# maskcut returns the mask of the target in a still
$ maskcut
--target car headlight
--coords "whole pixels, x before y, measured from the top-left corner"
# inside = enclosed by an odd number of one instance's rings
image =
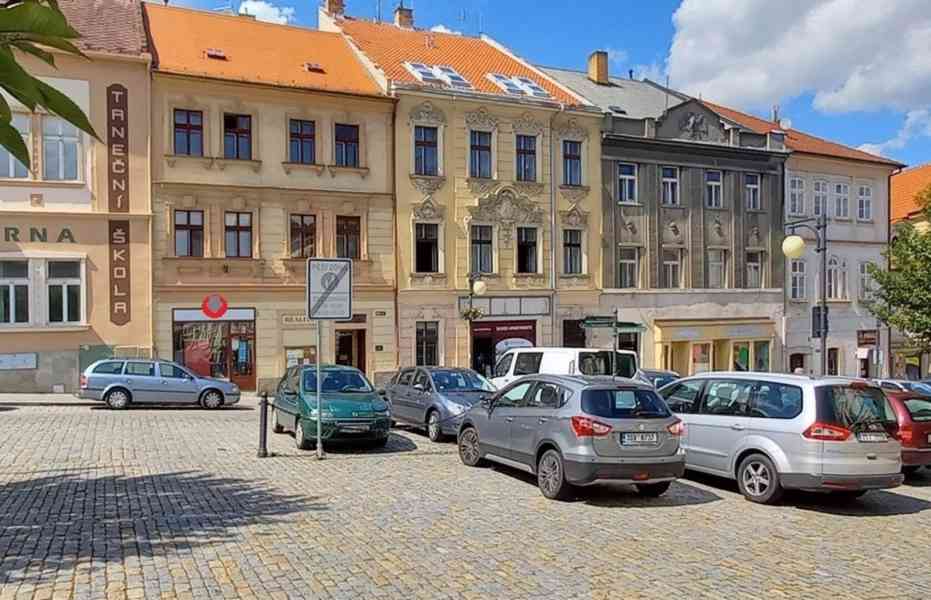
[[[455,416],[460,415],[467,411],[469,407],[465,405],[450,403],[449,405],[450,413]]]
[[[333,415],[331,411],[327,410],[323,410],[321,413],[321,417],[324,419],[331,418]],[[317,408],[310,408],[309,413],[309,417],[317,417]]]

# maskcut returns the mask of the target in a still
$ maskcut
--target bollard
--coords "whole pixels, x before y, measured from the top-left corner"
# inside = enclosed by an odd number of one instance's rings
[[[262,395],[260,402],[260,424],[259,439],[258,458],[264,458],[268,456],[267,443],[268,399],[268,393],[266,390]]]

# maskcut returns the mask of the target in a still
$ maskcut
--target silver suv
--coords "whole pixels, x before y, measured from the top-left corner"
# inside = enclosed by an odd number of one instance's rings
[[[749,500],[761,503],[776,503],[786,489],[829,491],[855,498],[872,489],[892,488],[901,484],[901,447],[896,438],[896,420],[893,410],[880,388],[865,380],[834,378],[815,379],[803,376],[740,372],[712,372],[689,377],[663,387],[659,393],[686,424],[686,432],[682,439],[688,468],[737,480],[741,493]]]
[[[549,499],[566,499],[571,495],[573,486],[607,480],[635,484],[640,495],[659,496],[684,472],[685,456],[678,443],[683,431],[682,422],[672,414],[662,399],[649,385],[629,379],[565,375],[533,375],[517,380],[466,412],[459,429],[458,442],[460,458],[465,465],[477,466],[489,459],[536,475],[541,492]]]

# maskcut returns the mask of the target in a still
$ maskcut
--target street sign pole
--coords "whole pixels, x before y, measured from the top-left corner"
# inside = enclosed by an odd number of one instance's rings
[[[325,457],[322,440],[322,404],[321,400],[322,394],[322,371],[321,367],[322,341],[322,321],[317,320],[317,337],[315,363],[316,363],[316,431],[316,455],[318,460],[323,460]]]

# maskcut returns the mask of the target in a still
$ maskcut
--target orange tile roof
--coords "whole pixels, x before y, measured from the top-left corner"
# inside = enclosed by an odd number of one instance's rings
[[[263,22],[247,17],[145,3],[146,25],[155,60],[155,69],[161,72],[324,91],[371,95],[381,95],[381,90],[355,55],[353,49],[340,34]],[[226,60],[206,58],[207,48],[223,50]],[[324,72],[307,71],[304,63],[319,63]]]
[[[917,195],[931,185],[931,163],[904,170],[892,176],[891,181],[891,221],[895,222],[909,218],[919,213],[921,209],[916,200]]]
[[[794,129],[789,129],[786,133],[786,145],[795,152],[812,154],[884,164],[896,167],[903,167],[901,163],[807,134]],[[775,129],[781,129],[777,123],[706,101],[702,100],[703,104],[724,118],[758,133],[765,133]]]
[[[527,64],[481,38],[422,30],[401,28],[392,24],[367,21],[346,17],[338,20],[337,24],[352,40],[385,74],[392,81],[408,84],[422,83],[409,72],[403,63],[408,62],[450,66],[471,83],[475,91],[513,98],[485,76],[490,73],[498,73],[508,76],[521,76],[530,78],[552,95],[554,101],[570,105],[580,105],[584,102]]]

